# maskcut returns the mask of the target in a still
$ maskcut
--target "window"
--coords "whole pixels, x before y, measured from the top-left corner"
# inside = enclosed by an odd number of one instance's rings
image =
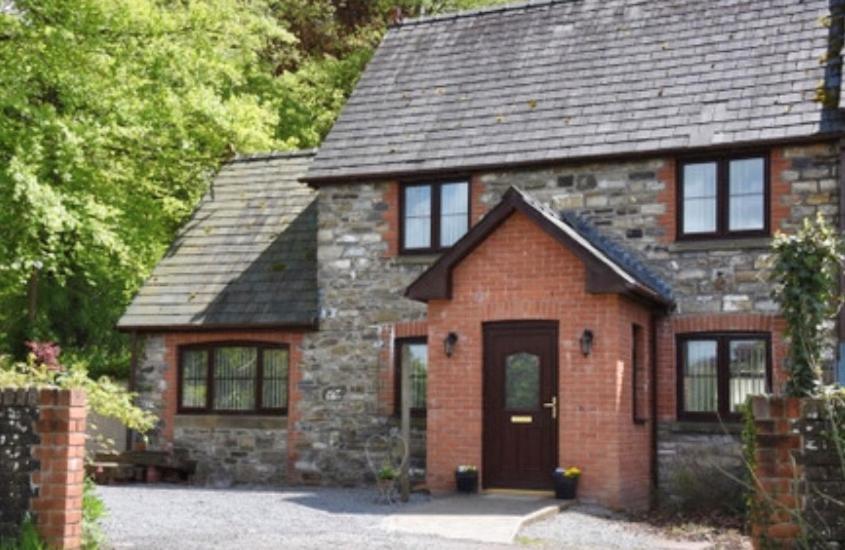
[[[679,165],[679,239],[753,236],[768,234],[769,227],[768,212],[768,164],[766,156],[755,156],[726,158],[711,160],[694,160],[683,162]]]
[[[401,251],[405,253],[431,253],[450,247],[468,231],[470,216],[469,184],[465,181],[418,184],[406,184],[402,188],[400,231],[401,235]]]
[[[679,365],[678,374],[678,418],[694,420],[734,419],[739,416],[739,409],[749,395],[758,395],[771,391],[770,340],[769,335],[730,333],[726,334],[703,334],[683,335],[678,338]]]
[[[642,326],[633,323],[632,327],[631,356],[633,405],[632,406],[634,423],[641,424],[646,422],[650,416],[649,403],[650,405],[649,392],[649,377],[646,365],[644,350],[645,350],[645,334]]]
[[[426,396],[428,352],[426,338],[409,338],[397,340],[396,347],[395,394],[395,411],[397,415],[401,415],[401,405],[402,401],[401,384],[403,369],[410,369],[411,403],[411,416],[424,416],[426,409]]]
[[[185,413],[197,412],[227,414],[262,413],[283,414],[287,412],[289,353],[287,347],[263,344],[215,344],[180,348],[179,371],[179,411]]]

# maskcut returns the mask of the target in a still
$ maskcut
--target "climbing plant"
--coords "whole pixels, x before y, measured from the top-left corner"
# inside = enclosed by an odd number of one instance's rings
[[[778,233],[773,242],[774,259],[772,273],[773,286],[772,294],[787,324],[785,333],[789,346],[786,392],[792,396],[803,397],[815,393],[821,381],[821,365],[828,335],[826,326],[835,316],[842,304],[842,296],[839,291],[839,274],[845,252],[845,246],[835,230],[820,213],[815,219],[807,218],[796,233],[789,235]]]

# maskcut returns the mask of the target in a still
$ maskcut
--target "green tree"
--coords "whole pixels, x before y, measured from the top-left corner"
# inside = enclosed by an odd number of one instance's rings
[[[327,134],[390,21],[395,5],[408,17],[499,3],[503,0],[8,0],[0,2],[0,196],[0,350],[23,359],[25,339],[59,341],[71,359],[82,357],[94,373],[120,373],[128,364],[127,342],[112,329],[119,315],[195,206],[220,163],[235,153],[317,146]]]
[[[174,2],[151,0],[15,0],[14,7],[0,12],[0,194],[4,199],[0,204],[0,322],[4,348],[21,356],[24,338],[57,339],[67,348],[99,348],[107,357],[124,346],[110,329],[125,304],[203,192],[209,174],[234,151],[271,150],[278,121],[277,108],[255,90],[270,89],[273,60],[262,54],[271,43],[279,54],[296,41],[272,16],[260,0],[213,0]]]

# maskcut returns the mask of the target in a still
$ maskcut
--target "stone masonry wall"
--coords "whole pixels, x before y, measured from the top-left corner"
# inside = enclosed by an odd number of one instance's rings
[[[2,389],[0,393],[0,504],[0,538],[17,536],[21,522],[30,514],[34,519],[37,530],[49,548],[74,550],[80,548],[82,536],[82,504],[84,473],[86,398],[83,392],[75,390],[44,389],[38,390],[16,389]]]
[[[715,501],[728,498],[734,503],[741,502],[743,490],[726,473],[741,479],[744,471],[739,434],[735,426],[711,424],[664,422],[658,425],[658,473],[659,501],[661,505],[686,509],[704,508],[722,504]]]
[[[3,504],[0,508],[0,539],[15,537],[30,508],[30,501],[34,494],[31,477],[39,466],[31,451],[32,447],[40,442],[36,427],[39,412],[36,392],[6,390],[0,393],[0,500]]]
[[[402,297],[406,287],[437,258],[426,256],[397,256],[397,182],[323,185],[318,196],[318,282],[321,308],[320,331],[304,336],[301,390],[301,419],[298,423],[297,459],[291,479],[318,482],[356,483],[369,477],[364,450],[368,437],[395,429],[395,421],[379,407],[380,373],[389,368],[380,334],[393,325],[425,318],[425,306]],[[556,208],[578,211],[619,241],[636,252],[673,285],[679,305],[675,315],[752,314],[776,315],[777,308],[770,298],[766,277],[770,238],[689,243],[675,242],[676,161],[658,158],[639,161],[556,166],[551,168],[508,170],[473,175],[473,221],[498,202],[509,185],[516,185]],[[834,142],[813,145],[778,148],[771,151],[772,229],[790,230],[817,210],[834,219],[838,213],[838,147]],[[705,447],[720,443],[700,435]],[[664,359],[675,363],[673,354]]]
[[[390,207],[388,198],[391,183],[323,186],[318,196],[318,282],[321,308],[320,331],[304,336],[302,370],[298,458],[292,478],[303,481],[326,483],[357,483],[374,477],[365,455],[366,442],[374,435],[386,435],[396,430],[395,419],[381,410],[379,399],[380,372],[391,367],[383,353],[383,327],[399,322],[425,318],[425,305],[403,298],[405,289],[434,259],[430,257],[399,257],[389,255],[389,244],[383,237],[391,225],[384,215]]]
[[[217,486],[228,486],[235,483],[260,484],[283,484],[286,480],[287,448],[287,423],[282,419],[245,419],[238,417],[209,416],[182,416],[175,421],[174,434],[175,448],[197,462],[194,482]]]

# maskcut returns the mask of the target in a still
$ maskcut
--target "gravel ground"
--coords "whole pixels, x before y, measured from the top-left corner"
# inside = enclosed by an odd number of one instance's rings
[[[715,548],[711,543],[700,541],[684,541],[667,538],[656,529],[646,524],[629,521],[623,517],[596,506],[578,505],[548,520],[529,525],[522,530],[517,538],[517,544],[539,548],[554,548],[560,550],[700,550]]]
[[[503,548],[610,550],[672,550],[713,548],[708,544],[672,541],[647,525],[629,522],[598,507],[578,506],[550,519],[531,525],[522,530],[514,546],[495,545],[392,532],[380,527],[381,520],[390,514],[428,499],[415,494],[410,504],[383,505],[374,502],[372,489],[291,488],[272,490],[251,488],[211,489],[180,486],[131,485],[98,487],[98,492],[106,503],[108,514],[102,524],[109,548],[168,549],[322,549],[335,547],[346,549],[412,549],[475,550]]]
[[[480,550],[496,546],[389,532],[378,527],[380,520],[403,505],[386,505],[373,503],[374,490],[352,489],[295,488],[274,490],[239,488],[219,490],[178,486],[98,486],[98,492],[106,503],[108,514],[102,525],[110,548],[167,549],[243,549],[255,550],[288,548],[295,549],[393,549],[402,548],[411,549]]]

